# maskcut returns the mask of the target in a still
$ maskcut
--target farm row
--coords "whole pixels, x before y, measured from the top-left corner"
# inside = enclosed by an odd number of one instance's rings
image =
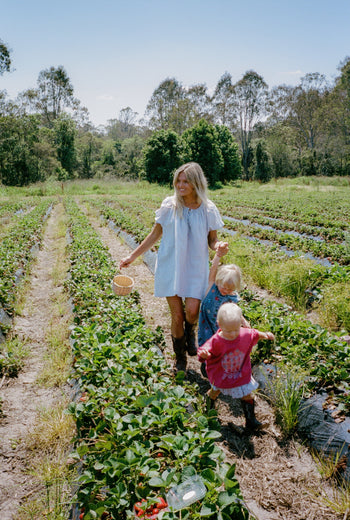
[[[0,321],[0,333],[5,334],[8,328],[8,318],[13,316],[16,293],[16,286],[20,278],[24,276],[28,270],[31,262],[35,255],[35,251],[40,245],[43,226],[53,201],[47,200],[42,200],[32,209],[27,213],[20,213],[17,217],[14,213],[12,206],[11,210],[12,218],[1,238],[0,251],[0,309],[2,317]],[[15,204],[16,208],[23,205]],[[9,205],[5,207],[10,211]]]
[[[214,442],[220,435],[215,412],[208,416],[202,413],[203,402],[192,387],[179,380],[175,381],[159,349],[163,341],[162,336],[146,328],[136,292],[128,299],[114,296],[109,285],[116,270],[101,241],[74,203],[67,201],[67,209],[70,220],[70,238],[71,277],[67,284],[73,301],[75,317],[71,337],[74,360],[74,377],[80,390],[78,400],[69,407],[77,423],[77,436],[74,456],[80,468],[79,488],[77,497],[79,510],[86,520],[94,518],[111,518],[120,520],[134,517],[136,511],[146,509],[152,512],[146,517],[155,517],[169,489],[190,476],[199,475],[207,488],[207,494],[201,503],[195,503],[182,512],[182,519],[200,517],[248,519],[248,515],[242,501],[234,469],[223,462],[224,455]],[[178,518],[178,514],[163,511],[162,519]]]

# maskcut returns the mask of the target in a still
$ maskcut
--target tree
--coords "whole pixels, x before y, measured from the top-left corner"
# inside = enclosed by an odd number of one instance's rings
[[[146,114],[149,118],[150,127],[157,130],[161,129],[166,130],[172,129],[177,132],[181,123],[178,116],[179,114],[179,103],[184,97],[184,91],[182,85],[174,78],[168,78],[159,84],[153,93],[150,100],[147,105],[146,110]]]
[[[206,120],[202,119],[194,126],[184,132],[183,137],[185,145],[185,161],[195,161],[201,165],[207,178],[209,186],[213,187],[222,179],[224,170],[224,161],[218,141],[218,134],[214,125],[209,124]]]
[[[39,140],[39,122],[37,117],[30,115],[23,115],[19,117],[12,115],[0,117],[0,182],[6,185],[17,186],[21,186],[42,180],[38,164],[38,159],[35,147]]]
[[[250,175],[250,158],[251,154],[250,150],[251,146],[252,133],[255,125],[259,122],[260,118],[264,113],[267,96],[267,85],[261,76],[252,69],[244,74],[243,78],[233,86],[233,102],[235,109],[235,113],[238,120],[238,134],[242,152],[242,162],[245,179],[249,181]]]
[[[118,119],[110,119],[106,128],[108,137],[109,137],[116,141],[126,139],[132,137],[137,134],[139,129],[136,124],[136,121],[138,113],[133,111],[129,106],[120,110]]]
[[[219,179],[223,184],[230,181],[239,179],[242,174],[242,170],[241,159],[239,153],[238,145],[230,131],[225,125],[216,125],[217,140],[224,162],[224,166]]]
[[[94,168],[94,164],[98,161],[99,157],[99,153],[102,146],[101,140],[91,132],[87,132],[80,136],[78,140],[78,147],[77,145],[79,159],[78,176],[81,178],[92,178],[95,173]]]
[[[75,168],[77,164],[76,157],[75,139],[76,135],[76,126],[71,117],[66,114],[62,114],[54,123],[55,139],[57,150],[57,156],[63,169],[68,173],[69,177],[73,177]]]
[[[121,175],[126,175],[131,178],[139,178],[142,165],[143,156],[142,154],[143,148],[145,143],[143,138],[137,135],[126,139],[122,142],[120,160],[121,164],[117,165],[119,171]]]
[[[212,99],[214,118],[216,122],[222,125],[225,125],[232,129],[234,118],[233,90],[232,77],[228,72],[225,72],[221,77],[218,82],[215,89]]]
[[[10,52],[11,52],[6,44],[0,39],[0,76],[4,74],[6,72],[10,72],[11,64],[11,59]]]
[[[180,166],[183,161],[182,156],[183,149],[180,137],[173,130],[159,130],[153,134],[147,142],[143,150],[143,162],[146,178],[149,182],[157,182],[161,184],[170,184],[172,179],[172,173]]]
[[[301,149],[305,147],[310,150],[316,149],[317,145],[317,140],[321,131],[322,123],[321,110],[328,93],[328,89],[325,76],[318,73],[309,73],[302,78],[300,83],[297,87],[287,86],[276,87],[272,90],[270,108],[270,112],[276,121],[285,120],[298,131]]]
[[[256,160],[254,178],[261,182],[268,182],[271,178],[271,168],[269,162],[269,158],[267,153],[265,144],[259,141],[256,147],[255,154],[255,158]]]
[[[41,114],[44,124],[50,128],[54,127],[54,121],[59,118],[61,114],[69,109],[82,121],[86,119],[86,109],[81,107],[79,101],[74,96],[74,90],[66,71],[62,65],[56,68],[51,67],[40,72],[37,81],[38,86],[37,89],[30,89],[19,95],[19,99],[30,108]]]

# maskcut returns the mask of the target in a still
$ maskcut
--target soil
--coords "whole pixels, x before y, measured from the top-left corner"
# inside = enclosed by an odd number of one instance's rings
[[[36,383],[43,366],[43,360],[46,350],[45,339],[50,323],[50,313],[51,299],[55,290],[61,290],[54,287],[52,279],[52,270],[55,263],[55,254],[54,250],[55,236],[54,230],[58,214],[62,209],[61,205],[54,208],[46,227],[41,248],[38,253],[36,261],[33,266],[29,285],[26,292],[26,301],[21,314],[15,317],[13,325],[13,333],[25,342],[30,353],[27,358],[23,369],[19,373],[17,378],[4,379],[1,390],[2,407],[3,415],[0,419],[0,436],[1,440],[0,459],[0,520],[9,520],[13,518],[23,500],[33,494],[38,486],[38,482],[29,475],[27,465],[26,437],[33,427],[37,417],[38,409],[52,407],[61,397],[62,393],[57,389],[43,388]]]
[[[228,398],[219,398],[217,402],[218,415],[221,425],[222,438],[219,443],[227,458],[227,462],[236,464],[236,473],[245,502],[256,520],[345,520],[344,514],[338,515],[326,507],[320,499],[320,493],[329,492],[322,482],[313,459],[303,444],[297,440],[285,441],[274,421],[273,411],[265,400],[258,396],[256,411],[258,419],[266,425],[261,434],[247,435],[243,427],[244,421],[239,402]],[[50,296],[54,289],[51,279],[51,269],[54,264],[53,229],[58,212],[57,205],[49,218],[41,249],[34,267],[24,309],[21,316],[17,317],[14,323],[15,332],[26,339],[31,351],[24,368],[16,379],[5,381],[1,389],[4,415],[0,420],[0,433],[2,440],[0,458],[0,516],[1,520],[12,520],[23,499],[35,491],[35,483],[26,472],[26,457],[25,440],[35,420],[37,407],[54,403],[58,396],[59,390],[40,388],[35,381],[42,367],[42,359],[45,352],[45,334],[50,321]],[[166,345],[164,355],[169,364],[173,363],[170,329],[170,317],[165,299],[155,298],[153,294],[153,275],[139,258],[125,271],[135,279],[135,287],[140,295],[141,303],[147,325],[151,328],[161,327],[164,332]],[[96,215],[90,215],[90,221],[109,250],[117,269],[120,259],[128,255],[130,250],[109,227],[103,226]],[[198,385],[199,391],[203,396],[209,387],[208,381],[201,376],[197,358],[188,358],[187,379]]]

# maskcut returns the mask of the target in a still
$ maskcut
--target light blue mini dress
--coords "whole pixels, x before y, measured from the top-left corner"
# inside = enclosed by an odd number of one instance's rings
[[[204,296],[207,289],[209,273],[209,262],[208,235],[209,231],[221,229],[224,225],[218,209],[213,202],[209,201],[207,205],[203,203],[196,209],[184,208],[182,217],[179,216],[175,209],[175,199],[173,195],[164,199],[161,206],[156,212],[155,222],[162,226],[162,237],[158,252],[155,273],[155,297],[168,297],[177,295],[182,298],[189,297],[201,300]]]

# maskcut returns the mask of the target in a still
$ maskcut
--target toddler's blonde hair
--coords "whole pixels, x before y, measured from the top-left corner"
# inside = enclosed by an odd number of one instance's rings
[[[242,312],[239,306],[231,302],[228,302],[221,305],[218,311],[217,317],[217,321],[220,327],[224,324],[227,325],[229,324],[239,329],[241,324],[242,318]]]
[[[215,282],[217,286],[227,286],[232,287],[232,290],[239,291],[241,288],[241,270],[237,265],[233,264],[225,264],[220,266],[216,275]]]

